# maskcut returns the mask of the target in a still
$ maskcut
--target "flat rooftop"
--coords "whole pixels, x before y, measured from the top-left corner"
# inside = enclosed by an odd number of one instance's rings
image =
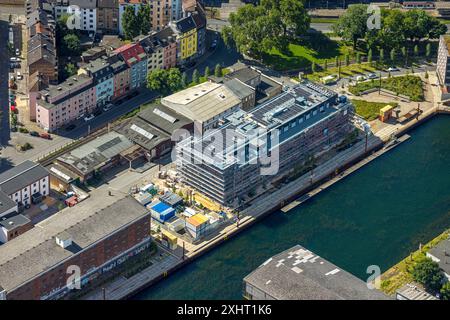
[[[38,224],[33,228],[19,237],[13,239],[0,247],[0,286],[7,291],[11,291],[49,269],[58,265],[67,259],[98,241],[107,237],[122,227],[150,214],[146,209],[129,195],[98,211],[80,210],[76,207],[66,208]],[[55,237],[63,233],[71,236],[73,245],[65,249],[57,245]]]
[[[80,91],[84,91],[88,89],[90,84],[94,85],[93,83],[93,79],[85,74],[72,76],[61,83],[57,85],[53,85],[48,87],[48,89],[41,91],[42,98],[38,101],[40,105],[48,109],[52,109],[55,105],[67,100],[78,94]],[[64,98],[56,99],[53,103],[49,103],[44,100],[45,96],[52,100],[63,93],[68,91],[71,92],[63,97]],[[83,89],[78,89],[81,87]]]
[[[4,228],[9,231],[13,230],[18,227],[31,223],[31,220],[25,216],[21,214],[13,213],[15,214],[10,214],[0,220],[0,225]]]
[[[70,167],[83,174],[87,174],[100,167],[112,158],[118,155],[122,152],[133,146],[133,143],[121,134],[113,131],[106,134],[102,135],[91,141],[73,150],[58,157],[57,161],[69,165]]]
[[[408,283],[396,291],[397,295],[397,300],[399,295],[403,296],[399,300],[403,298],[404,299],[405,298],[409,300],[438,300],[437,298],[432,295],[428,293],[422,288],[418,285],[412,283]]]
[[[309,82],[305,82],[288,88],[280,94],[248,111],[238,109],[221,120],[221,125],[215,131],[205,135],[201,141],[196,143],[202,143],[202,150],[207,151],[198,156],[221,169],[234,164],[236,161],[235,150],[241,150],[259,134],[266,134],[270,131],[279,130],[279,142],[271,145],[272,150],[284,141],[297,135],[338,112],[348,104],[348,100],[339,101],[337,93],[329,90],[322,86]],[[195,150],[191,151],[190,142],[194,138],[190,137],[177,144],[177,148],[182,148],[186,154],[192,152],[196,154]],[[223,143],[210,138],[218,133],[225,139]],[[209,150],[214,150],[215,159],[211,159]],[[252,153],[249,160],[258,154]],[[235,143],[230,143],[230,139],[234,139]]]
[[[232,91],[222,84],[207,82],[206,82],[173,94],[162,99],[161,103],[178,113],[192,120],[204,122],[211,119],[220,114],[240,104],[240,100]]]
[[[375,289],[368,289],[367,284],[363,281],[312,252],[299,245],[294,246],[294,247],[272,257],[266,261],[259,267],[244,278],[245,282],[255,287],[278,300],[384,300],[390,298],[381,292]]]

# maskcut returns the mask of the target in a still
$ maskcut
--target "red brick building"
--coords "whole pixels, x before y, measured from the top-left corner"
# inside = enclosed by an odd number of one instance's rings
[[[68,208],[61,211],[42,223],[39,228],[34,228],[19,237],[8,242],[0,247],[0,297],[9,300],[38,299],[60,299],[71,291],[67,283],[70,278],[79,267],[81,288],[105,273],[109,272],[129,258],[140,253],[150,246],[150,215],[147,210],[131,197],[126,197],[97,212],[75,208]],[[77,209],[76,215],[72,212]]]

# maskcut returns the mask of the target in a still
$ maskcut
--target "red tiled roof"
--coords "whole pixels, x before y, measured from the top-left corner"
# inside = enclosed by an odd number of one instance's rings
[[[128,44],[118,48],[118,49],[114,50],[114,53],[119,53],[129,66],[130,66],[129,60],[134,57],[137,61],[141,61],[141,58],[138,56],[146,53],[140,44],[136,43],[137,44]]]

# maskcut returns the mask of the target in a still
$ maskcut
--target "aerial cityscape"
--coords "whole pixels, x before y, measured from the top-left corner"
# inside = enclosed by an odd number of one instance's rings
[[[0,300],[234,300],[239,305],[267,300],[450,300],[450,26],[450,1],[170,0],[0,0],[0,57]],[[177,315],[220,316],[215,308],[177,303]],[[261,316],[271,312],[269,303],[258,307],[228,311]]]

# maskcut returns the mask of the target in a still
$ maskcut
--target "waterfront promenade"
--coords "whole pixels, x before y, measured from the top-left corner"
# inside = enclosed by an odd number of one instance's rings
[[[316,184],[321,182],[328,177],[335,175],[332,179],[310,191],[310,198],[342,178],[343,178],[390,149],[388,148],[380,150],[366,157],[364,155],[382,147],[386,141],[390,140],[393,134],[401,137],[404,132],[437,112],[436,107],[425,111],[418,120],[413,120],[406,125],[391,125],[368,137],[367,142],[367,147],[364,139],[348,149],[341,152],[335,157],[320,165],[314,170],[313,174],[308,173],[296,180],[283,186],[270,194],[261,198],[255,203],[241,212],[241,220],[238,227],[236,224],[228,225],[215,236],[197,244],[184,243],[185,249],[185,258],[182,259],[180,250],[183,245],[183,240],[179,239],[179,250],[171,254],[166,254],[146,269],[128,279],[120,277],[104,286],[104,291],[100,288],[87,294],[83,299],[101,299],[105,297],[112,300],[126,298],[133,295],[143,288],[152,284],[201,255],[255,222],[261,217],[281,208]],[[361,158],[364,157],[360,162],[336,175],[336,171]]]

